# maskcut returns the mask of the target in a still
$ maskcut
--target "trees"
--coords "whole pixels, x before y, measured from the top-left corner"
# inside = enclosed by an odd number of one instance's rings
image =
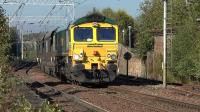
[[[200,49],[199,51],[200,43],[200,35],[199,25],[196,20],[200,15],[200,9],[199,11],[200,3],[198,0],[194,0],[194,3],[189,5],[185,5],[184,1],[178,0],[177,1],[174,5],[175,6],[173,7],[177,9],[177,11],[174,15],[174,25],[176,32],[173,39],[172,56],[172,65],[171,67],[172,71],[170,72],[176,76],[180,77],[183,81],[187,79],[193,77],[191,78],[197,77],[195,78],[200,78]]]
[[[162,28],[162,14],[163,16],[162,1],[160,0],[147,0],[142,3],[140,8],[141,12],[141,14],[138,18],[137,20],[138,24],[138,31],[137,35],[136,46],[137,52],[139,56],[140,57],[144,59],[146,56],[147,52],[153,50],[154,40],[152,31],[155,30],[156,30],[160,31]]]
[[[116,21],[119,26],[119,42],[125,45],[128,45],[129,37],[129,31],[128,26],[131,26],[132,27],[131,32],[132,36],[131,34],[131,42],[132,40],[131,46],[134,47],[136,36],[135,38],[136,33],[137,29],[136,31],[137,24],[135,22],[134,18],[131,16],[125,11],[120,9],[120,10],[115,11],[110,8],[106,8],[100,11],[95,8],[94,7],[92,12],[88,12],[87,16],[88,15],[89,15],[93,13],[101,14]],[[123,34],[122,32],[124,29],[124,40],[123,38]]]
[[[200,35],[199,25],[195,19],[200,18],[200,1],[198,0],[194,0],[190,4],[186,4],[184,0],[173,0],[172,9],[172,15],[171,19],[168,20],[172,26],[173,30],[172,47],[168,49],[168,56],[170,60],[168,60],[168,72],[169,73],[176,77],[178,77],[182,79],[183,82],[185,78],[191,77],[200,77],[200,49],[199,51],[200,45]],[[145,57],[148,51],[152,51],[154,43],[153,38],[153,31],[161,32],[162,34],[163,12],[163,7],[162,0],[145,0],[143,4],[142,4],[140,8],[141,10],[141,14],[138,18],[137,21],[139,25],[138,29],[137,40],[136,48],[140,57],[143,58]],[[173,51],[171,52],[169,54],[169,51]]]
[[[5,96],[2,96],[6,94],[10,91],[9,90],[10,85],[8,83],[8,79],[6,78],[9,76],[5,74],[7,74],[8,66],[9,50],[10,46],[10,42],[11,40],[9,34],[9,26],[8,28],[6,17],[4,15],[4,11],[0,6],[0,50],[1,48],[0,53],[0,104],[3,97]]]
[[[136,25],[135,21],[132,16],[131,16],[126,12],[123,10],[113,11],[112,9],[108,8],[104,9],[100,12],[105,16],[111,18],[115,20],[116,20],[116,21],[119,26],[119,36],[120,34],[119,42],[121,43],[125,43],[123,44],[128,45],[128,26],[131,26],[132,28],[131,32],[132,32],[131,38],[132,40],[132,47],[134,47],[135,36],[136,30],[137,25]],[[123,36],[122,30],[124,30],[125,34],[124,32],[125,36],[124,34],[125,39],[124,40],[126,42],[123,42]]]
[[[0,49],[1,47],[0,54],[0,68],[2,71],[0,72],[4,72],[5,68],[7,68],[8,57],[9,53],[10,44],[9,44],[10,42],[9,29],[6,18],[4,15],[4,11],[0,6]]]

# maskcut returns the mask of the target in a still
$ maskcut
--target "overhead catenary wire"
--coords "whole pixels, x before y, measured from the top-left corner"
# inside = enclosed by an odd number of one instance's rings
[[[40,24],[40,25],[44,23],[44,22],[48,17],[48,16],[52,15],[52,11],[56,8],[56,5],[54,5],[47,15],[44,17],[44,19],[39,22]]]

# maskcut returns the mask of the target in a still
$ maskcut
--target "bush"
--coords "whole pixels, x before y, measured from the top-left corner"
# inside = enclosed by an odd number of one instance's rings
[[[32,112],[32,108],[30,103],[28,102],[24,96],[20,97],[19,97],[15,103],[11,110],[14,112]]]
[[[58,108],[58,104],[57,106],[50,105],[49,101],[45,101],[44,103],[43,101],[42,107],[40,111],[41,112],[60,112],[62,111]]]

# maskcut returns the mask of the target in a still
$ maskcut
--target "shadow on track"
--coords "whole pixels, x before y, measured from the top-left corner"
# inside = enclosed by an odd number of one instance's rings
[[[153,85],[158,85],[163,83],[160,81],[153,80],[142,78],[138,78],[137,76],[137,78],[133,76],[127,76],[122,74],[118,74],[120,75],[109,85],[119,86],[122,85],[137,86]]]
[[[116,86],[125,85],[134,86],[138,86],[153,85],[158,85],[162,84],[162,81],[148,79],[142,78],[131,76],[127,76],[123,74],[119,74],[118,76],[110,85]],[[168,85],[182,86],[184,84],[174,83],[168,83]]]
[[[64,84],[71,84],[67,82],[63,82],[59,81],[60,82],[47,82],[43,83],[43,84],[53,87]]]

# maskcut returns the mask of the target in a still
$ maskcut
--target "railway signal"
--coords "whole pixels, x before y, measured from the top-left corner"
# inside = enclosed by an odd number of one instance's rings
[[[124,58],[127,62],[127,74],[126,74],[128,77],[128,70],[129,66],[128,61],[132,58],[132,54],[128,52],[127,51],[124,55]]]

